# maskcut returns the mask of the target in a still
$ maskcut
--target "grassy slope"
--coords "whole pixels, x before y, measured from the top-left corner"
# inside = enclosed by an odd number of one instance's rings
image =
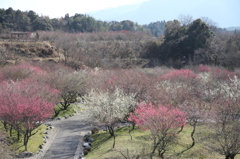
[[[39,144],[40,146],[43,142],[43,136],[46,136],[42,133],[46,131],[46,125],[42,125],[33,131],[34,134],[37,130],[37,132],[34,136],[30,137],[28,145],[28,152],[31,152],[36,153],[39,149]],[[22,152],[24,151],[23,140],[23,135],[21,135],[21,137],[19,141],[17,141],[17,132],[13,130],[13,133],[11,139],[9,136],[8,139],[14,144],[10,145],[10,148],[14,151],[18,153],[18,152]],[[0,130],[4,130],[2,123],[0,123]]]
[[[149,132],[147,131],[144,132],[139,130],[138,128],[131,132],[133,137],[132,141],[128,131],[129,127],[124,127],[116,130],[116,148],[112,149],[113,140],[107,132],[100,131],[100,133],[91,135],[94,140],[91,152],[87,155],[87,159],[120,159],[124,158],[119,151],[126,155],[128,148],[130,156],[132,156],[144,151],[146,155],[151,152],[152,142],[149,137]],[[191,145],[191,140],[190,135],[191,131],[191,127],[187,126],[179,136],[178,144],[176,144],[170,147],[169,151],[165,153],[165,158],[177,159],[181,158],[202,159],[210,159],[215,158],[220,159],[224,159],[224,156],[218,154],[213,152],[207,148],[207,142],[201,143],[201,137],[204,136],[204,132],[208,131],[205,126],[198,126],[196,132],[195,136],[197,144],[191,149],[187,151],[180,156],[175,155],[182,151]],[[236,155],[235,159],[240,159],[240,155]],[[144,146],[145,150],[142,150]]]
[[[33,132],[34,134],[37,130],[38,131],[34,136],[30,137],[28,144],[28,152],[30,152],[37,153],[35,152],[39,151],[39,144],[40,146],[43,142],[43,136],[45,136],[45,134],[43,134],[46,130],[47,126],[45,125],[41,125],[41,126],[34,130]],[[23,142],[23,138],[22,136],[19,142],[16,142],[12,145],[9,147],[11,148],[17,152],[23,152],[24,150]],[[15,132],[14,135],[14,139],[16,135],[16,134]]]

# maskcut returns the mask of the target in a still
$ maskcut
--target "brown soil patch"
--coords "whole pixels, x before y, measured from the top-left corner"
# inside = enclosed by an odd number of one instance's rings
[[[7,63],[11,64],[22,61],[51,61],[60,62],[64,57],[56,47],[48,42],[0,42],[0,65],[9,64]]]

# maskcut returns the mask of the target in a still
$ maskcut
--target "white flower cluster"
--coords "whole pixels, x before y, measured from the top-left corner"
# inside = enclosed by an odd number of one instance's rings
[[[211,73],[209,72],[202,72],[200,73],[199,73],[197,77],[199,78],[197,79],[199,79],[205,83],[209,82],[211,79]]]
[[[113,93],[107,92],[103,92],[95,89],[91,90],[88,94],[84,96],[82,101],[78,104],[78,107],[82,108],[84,112],[87,116],[92,122],[110,124],[115,122],[119,120],[123,120],[124,117],[128,114],[130,109],[136,105],[136,102],[134,98],[135,94],[126,95],[123,91],[123,90],[117,88]]]
[[[211,77],[211,75],[212,74],[204,72],[206,73],[200,73],[198,77],[199,80],[200,78],[200,82],[198,88],[201,89],[202,94],[207,98],[211,99],[212,98],[219,96],[226,98],[232,98],[230,99],[237,98],[240,96],[240,79],[236,76],[233,78],[229,80],[223,81],[219,81],[213,80]]]
[[[219,87],[219,88],[221,91],[220,93],[224,95],[225,97],[233,99],[240,97],[240,79],[236,76],[235,75],[233,79],[230,79],[230,81],[221,83]]]

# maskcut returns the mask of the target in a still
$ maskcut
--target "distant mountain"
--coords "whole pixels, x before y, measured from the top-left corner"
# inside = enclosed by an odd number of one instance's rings
[[[226,28],[226,30],[231,31],[239,30],[240,32],[240,26],[238,27],[230,27]]]
[[[102,20],[111,21],[115,21],[130,20],[134,22],[138,22],[140,24],[148,24],[152,22],[165,20],[164,19],[163,13],[161,17],[161,10],[157,9],[161,4],[162,3],[158,0],[150,0],[152,1],[143,2],[139,4],[131,5],[127,5],[114,8],[107,9],[105,10],[101,10],[96,12],[92,12],[86,13],[97,19]]]
[[[240,10],[236,7],[240,5],[240,1],[234,0],[227,0],[229,1],[221,0],[199,0],[195,1],[191,0],[147,0],[149,1],[142,2],[138,4],[127,5],[114,8],[107,9],[94,12],[89,12],[86,14],[90,15],[99,20],[108,21],[115,21],[130,20],[136,22],[141,25],[148,24],[152,22],[161,21],[165,20],[166,21],[177,19],[181,15],[187,15],[191,16],[195,19],[203,17],[207,17],[216,23],[218,27],[226,28],[232,26],[239,26],[240,24],[239,18]]]

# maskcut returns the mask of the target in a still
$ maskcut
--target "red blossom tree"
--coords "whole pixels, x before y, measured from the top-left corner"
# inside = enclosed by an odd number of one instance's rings
[[[54,106],[57,101],[59,92],[58,90],[53,89],[47,85],[27,79],[26,80],[14,82],[2,82],[0,85],[0,107],[1,111],[0,114],[0,118],[6,123],[10,125],[19,132],[24,135],[24,143],[25,149],[27,152],[27,145],[29,138],[33,135],[32,131],[41,124],[41,122],[48,118],[52,116]]]
[[[155,106],[151,103],[140,103],[136,109],[134,115],[133,113],[129,116],[128,120],[134,122],[139,125],[139,127],[143,130],[150,130],[154,143],[152,152],[150,157],[152,158],[156,150],[158,150],[158,156],[163,159],[164,159],[164,154],[167,150],[166,148],[173,142],[177,134],[177,129],[185,125],[186,123],[186,114],[177,108],[172,108],[169,106],[163,106],[161,105]]]

